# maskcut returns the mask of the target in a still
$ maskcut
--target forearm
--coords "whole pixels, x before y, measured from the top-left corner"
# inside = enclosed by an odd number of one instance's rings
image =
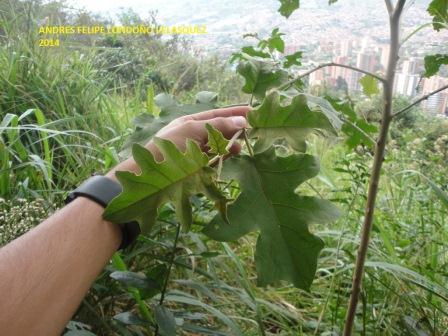
[[[59,335],[76,310],[92,283],[121,243],[121,231],[118,225],[107,222],[102,219],[103,207],[86,198],[79,197],[28,233],[0,249],[0,291],[2,295],[0,301],[0,335]],[[177,119],[158,132],[157,136],[170,140],[183,151],[186,139],[193,139],[204,147],[207,141],[206,123],[210,123],[224,134],[229,139],[237,132],[247,126],[244,118],[250,107],[239,107],[207,111]],[[138,167],[132,158],[121,163],[105,176],[114,180],[116,170],[125,170],[139,173]],[[162,156],[153,143],[148,143],[147,147],[157,160],[163,160]],[[230,149],[230,153],[237,153],[241,147],[235,142]]]
[[[103,207],[85,198],[80,197],[23,236],[0,249],[0,293],[3,293],[0,302],[0,335],[59,335],[74,313],[93,282],[121,243],[121,233],[119,227],[102,219]]]

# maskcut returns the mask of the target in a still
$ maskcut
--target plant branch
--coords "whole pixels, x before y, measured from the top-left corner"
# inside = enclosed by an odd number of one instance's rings
[[[382,166],[384,159],[387,138],[392,117],[392,108],[393,86],[398,58],[400,45],[399,41],[400,19],[402,11],[406,0],[398,0],[396,7],[390,15],[390,51],[385,81],[383,81],[383,110],[381,127],[379,137],[375,149],[374,160],[370,179],[363,223],[360,238],[360,243],[356,260],[349,304],[344,327],[344,336],[351,336],[361,287],[372,225]]]
[[[385,5],[386,3],[387,10],[389,14],[390,15],[391,15],[394,9],[393,5],[391,0],[385,0]]]
[[[180,233],[180,227],[181,227],[180,223],[176,223],[176,232],[172,250],[170,257],[169,262],[167,273],[165,278],[163,287],[162,289],[160,298],[159,303],[160,306],[163,305],[164,300],[169,280],[172,267],[173,266],[176,253],[177,245],[179,239]],[[159,336],[159,330],[158,325],[156,325],[155,332],[155,336]]]
[[[397,112],[393,114],[393,116],[394,118],[402,114],[413,107],[414,106],[434,95],[446,89],[448,89],[448,84],[447,84],[421,97],[409,105]]]
[[[348,65],[332,62],[328,62],[330,63],[325,63],[321,64],[314,68],[306,72],[301,74],[295,78],[285,83],[278,88],[280,89],[287,88],[293,84],[298,80],[309,75],[314,72],[322,68],[335,66],[333,67],[340,67],[349,69],[358,72],[371,76],[384,83],[385,79],[382,77],[371,72],[355,67]]]

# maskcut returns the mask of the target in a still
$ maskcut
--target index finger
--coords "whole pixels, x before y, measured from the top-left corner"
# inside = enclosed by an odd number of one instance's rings
[[[188,116],[183,120],[206,120],[215,118],[220,117],[245,116],[252,108],[248,105],[246,106],[236,106],[205,111],[194,114]]]

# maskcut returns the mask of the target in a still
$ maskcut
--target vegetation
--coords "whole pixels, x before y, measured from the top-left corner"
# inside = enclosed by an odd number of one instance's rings
[[[146,233],[128,251],[117,253],[96,282],[66,330],[67,335],[178,335],[337,335],[344,332],[367,335],[443,335],[448,328],[446,276],[446,234],[448,199],[446,180],[448,120],[426,116],[416,104],[399,97],[393,100],[391,93],[398,43],[398,27],[403,0],[394,5],[387,1],[392,26],[390,66],[386,76],[364,72],[362,93],[323,92],[321,97],[311,95],[304,79],[316,68],[345,65],[322,64],[296,78],[302,53],[284,55],[284,42],[278,28],[267,37],[252,36],[257,44],[243,48],[231,57],[242,79],[230,71],[224,62],[213,56],[198,58],[188,54],[188,42],[176,38],[167,42],[154,37],[121,40],[120,36],[80,40],[70,48],[38,48],[36,23],[48,16],[54,23],[107,22],[86,12],[70,13],[60,2],[0,1],[0,196],[0,243],[8,243],[62,205],[65,194],[94,172],[106,171],[131,150],[145,173],[138,177],[122,172],[119,177],[126,190],[119,196],[130,205],[140,200],[133,199],[134,186],[126,184],[129,179],[157,175],[169,169],[189,194],[179,193],[178,184],[170,182],[156,190],[145,191],[145,204],[136,211],[112,202],[104,215],[117,220],[139,219]],[[136,143],[145,143],[162,126],[177,116],[244,101],[254,106],[248,117],[251,128],[228,142],[214,128],[208,128],[212,156],[201,154],[193,141],[183,155],[167,141],[155,140],[167,160],[157,164],[149,153]],[[435,29],[446,29],[445,2],[434,0],[429,7]],[[425,76],[435,74],[446,61],[446,55],[428,55]],[[244,147],[241,156],[222,161],[230,142],[242,140]],[[286,17],[299,7],[299,1],[281,1],[279,12]],[[120,16],[123,24],[145,23],[137,14],[127,10]],[[188,179],[174,168],[188,157]],[[142,215],[150,209],[153,216]]]

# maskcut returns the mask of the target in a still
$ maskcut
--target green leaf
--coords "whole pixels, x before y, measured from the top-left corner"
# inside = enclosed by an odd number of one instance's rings
[[[442,29],[443,28],[447,28],[448,24],[448,0],[433,0],[429,5],[427,9],[428,13],[433,17],[433,25],[434,29],[438,31]]]
[[[329,0],[329,5],[331,5],[337,2],[339,0]]]
[[[188,229],[192,223],[192,211],[189,197],[196,194],[204,194],[216,203],[218,209],[225,217],[226,204],[227,200],[222,194],[215,183],[216,173],[212,168],[208,167],[208,157],[201,150],[198,144],[188,138],[185,153],[181,152],[171,141],[154,137],[154,142],[165,159],[161,162],[157,162],[151,152],[136,143],[132,149],[134,159],[140,168],[142,174],[138,175],[127,171],[119,171],[115,174],[123,187],[123,192],[109,203],[103,215],[105,219],[119,223],[135,220],[139,222],[143,232],[149,232],[157,217],[158,209],[167,202],[171,202],[174,206],[176,214],[184,229]]]
[[[113,318],[118,321],[124,324],[129,325],[144,325],[148,323],[146,322],[138,316],[130,312],[124,312],[116,315]]]
[[[277,87],[287,81],[288,75],[286,71],[279,69],[274,69],[270,64],[252,60],[245,60],[240,62],[237,68],[237,72],[244,77],[245,83],[242,89],[244,93],[253,94],[257,98],[263,98],[268,90],[272,88]]]
[[[201,91],[196,94],[196,103],[201,104],[206,104],[213,105],[217,103],[218,98],[218,94],[214,92],[208,91]]]
[[[112,278],[127,286],[142,289],[147,289],[158,288],[158,284],[152,280],[147,278],[144,274],[128,271],[115,271],[110,274],[111,279]]]
[[[210,148],[210,153],[218,155],[225,155],[229,153],[227,149],[229,142],[223,135],[223,134],[212,125],[208,123],[206,123],[206,127],[208,135],[208,145]]]
[[[159,328],[159,331],[162,336],[176,336],[176,323],[173,315],[171,311],[165,307],[164,306],[156,305],[158,306],[154,306],[154,316],[157,324]]]
[[[369,97],[374,94],[378,94],[379,90],[377,81],[378,80],[373,77],[369,75],[365,75],[360,79],[360,83],[363,89],[364,94]]]
[[[223,177],[235,179],[239,182],[241,192],[237,199],[230,205],[228,213],[230,226],[216,216],[212,221],[203,231],[207,236],[219,241],[233,241],[252,231],[260,231],[256,246],[255,261],[258,277],[257,285],[264,286],[277,283],[281,280],[289,281],[299,288],[309,289],[315,274],[318,256],[323,246],[323,241],[308,231],[309,224],[328,222],[338,216],[338,211],[330,202],[312,197],[299,196],[294,191],[298,185],[317,175],[319,168],[318,164],[313,156],[305,154],[296,154],[285,157],[276,156],[275,151],[272,147],[270,149],[252,157],[246,156],[235,157],[226,161],[223,170]]]
[[[14,149],[18,157],[21,161],[25,161],[28,157],[28,152],[26,148],[22,143],[20,135],[19,119],[18,115],[7,113],[0,124],[0,128],[1,127],[6,129],[6,134],[9,142],[9,146]]]
[[[282,34],[278,33],[274,34],[274,32],[272,37],[268,39],[267,44],[268,42],[268,47],[271,52],[275,50],[276,50],[282,53],[284,52],[285,44],[282,38],[281,37]]]
[[[236,336],[243,335],[240,329],[236,323],[226,314],[217,309],[212,306],[193,297],[189,296],[181,295],[177,294],[178,291],[176,291],[176,294],[172,293],[168,293],[165,297],[165,302],[170,302],[181,303],[198,307],[200,307],[208,311],[212,317],[214,317],[219,320],[232,330],[232,335]]]
[[[290,55],[285,56],[284,66],[287,68],[292,67],[290,66],[296,65],[300,66],[301,64],[302,52],[300,51],[298,51]]]
[[[147,100],[146,104],[147,112],[152,115],[156,117],[158,117],[160,113],[160,108],[155,104],[154,93],[154,87],[152,84],[148,86],[147,91]]]
[[[352,149],[359,145],[365,145],[371,148],[375,147],[375,142],[372,137],[378,130],[377,126],[368,122],[362,118],[359,118],[354,110],[354,107],[352,103],[348,101],[344,101],[328,96],[325,98],[335,109],[343,114],[343,120],[342,131],[346,136],[346,145],[351,149]]]
[[[305,142],[306,136],[317,129],[330,131],[336,134],[336,128],[331,119],[324,113],[322,109],[316,109],[312,110],[308,105],[306,96],[302,94],[294,96],[290,102],[283,107],[280,103],[280,97],[279,92],[274,90],[267,95],[260,106],[252,110],[248,114],[248,122],[253,128],[250,133],[251,137],[259,138],[255,150],[261,151],[267,148],[278,139],[285,139],[292,148],[297,151],[304,151],[306,147]]]
[[[299,0],[279,0],[281,4],[280,8],[278,10],[279,13],[283,16],[287,18],[297,9],[299,8],[300,4]]]
[[[435,182],[421,172],[414,170],[405,170],[401,172],[404,173],[411,173],[420,176],[424,181],[428,183],[428,184],[436,195],[440,200],[444,206],[444,207],[448,209],[448,194],[441,189]]]
[[[285,44],[281,36],[285,35],[284,33],[280,33],[278,28],[274,28],[271,33],[271,36],[266,40],[262,40],[261,39],[257,46],[263,50],[267,48],[272,53],[275,49],[276,50],[282,53],[284,52]]]
[[[248,55],[253,57],[270,58],[270,56],[269,54],[259,50],[254,49],[254,47],[252,46],[246,46],[241,49],[241,50]]]
[[[163,263],[158,265],[151,268],[145,273],[149,281],[152,281],[153,285],[152,287],[144,290],[140,290],[140,295],[144,300],[152,297],[161,292],[162,288],[163,288],[164,280],[166,276],[167,268]]]
[[[436,55],[431,55],[425,56],[424,60],[425,70],[424,77],[428,77],[428,78],[436,74],[439,70],[442,65],[448,65],[448,55],[438,54],[434,54]]]
[[[203,92],[199,92],[196,99],[200,101],[198,104],[188,104],[182,105],[177,103],[171,95],[165,93],[159,94],[154,98],[155,105],[160,108],[160,112],[158,116],[154,116],[153,114],[145,113],[138,115],[133,122],[136,128],[136,129],[127,139],[120,154],[124,157],[128,157],[130,154],[130,149],[134,143],[145,145],[155,133],[168,124],[173,120],[182,116],[204,111],[209,110],[214,108],[214,102],[210,94],[206,94]]]

